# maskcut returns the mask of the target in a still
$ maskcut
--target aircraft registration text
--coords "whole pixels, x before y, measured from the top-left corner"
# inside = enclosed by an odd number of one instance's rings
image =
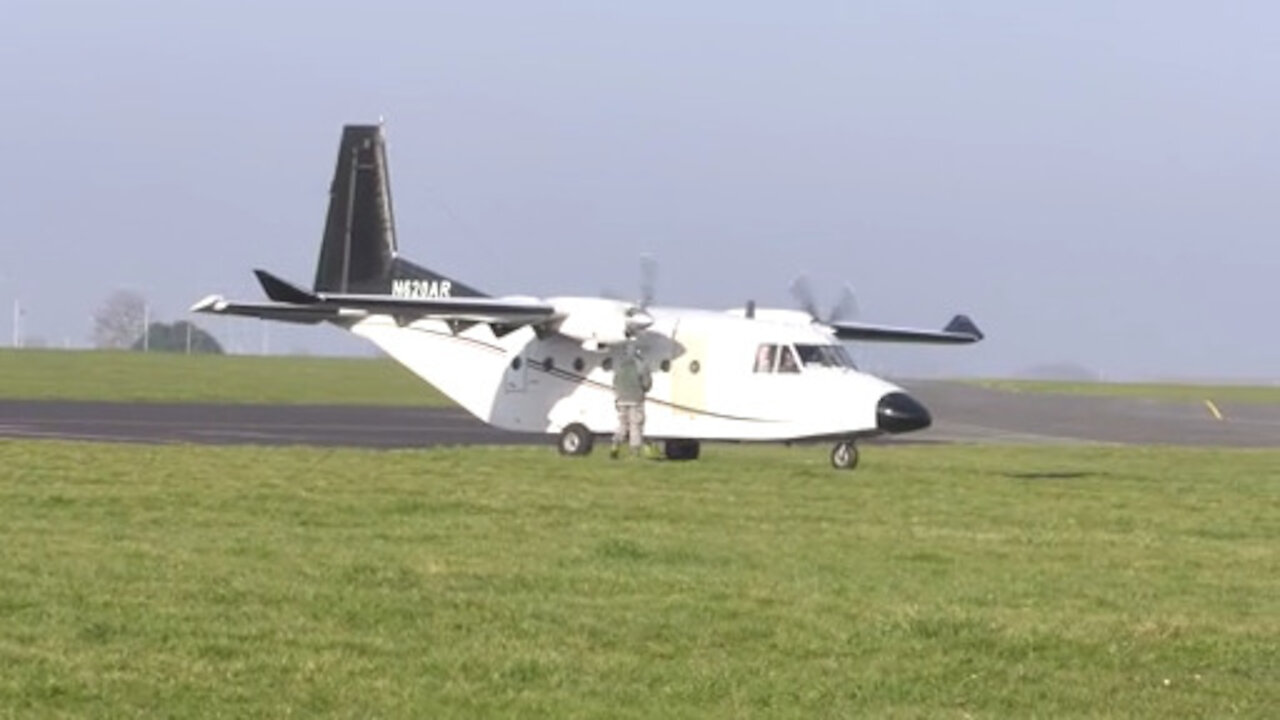
[[[392,283],[392,293],[393,297],[416,298],[444,298],[451,297],[451,281],[445,280],[395,279]]]

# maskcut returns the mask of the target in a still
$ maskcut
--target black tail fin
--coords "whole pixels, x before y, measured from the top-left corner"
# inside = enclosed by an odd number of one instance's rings
[[[343,129],[330,195],[328,212],[314,285],[315,292],[386,294],[441,297],[478,297],[484,295],[475,289],[398,257],[385,140],[381,125],[346,125]]]

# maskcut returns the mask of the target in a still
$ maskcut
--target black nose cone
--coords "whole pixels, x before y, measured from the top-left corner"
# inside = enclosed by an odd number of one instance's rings
[[[931,416],[925,407],[909,395],[899,392],[886,394],[878,403],[876,416],[878,429],[890,433],[901,433],[925,429],[931,425]]]

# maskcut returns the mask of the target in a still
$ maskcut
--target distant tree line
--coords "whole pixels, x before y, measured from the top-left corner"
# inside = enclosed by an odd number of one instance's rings
[[[124,289],[111,294],[94,315],[94,345],[103,349],[125,349],[140,351],[223,354],[223,347],[212,334],[188,321],[178,321],[173,323],[153,322],[149,321],[146,301],[140,294]]]
[[[223,349],[216,339],[208,332],[187,321],[178,321],[171,324],[157,322],[149,324],[147,333],[134,342],[130,349],[138,351],[223,354]]]

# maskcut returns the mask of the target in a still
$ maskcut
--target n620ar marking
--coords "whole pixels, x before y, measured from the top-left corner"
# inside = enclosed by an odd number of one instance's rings
[[[396,297],[415,298],[444,298],[451,297],[451,281],[444,280],[394,279],[392,283],[392,295]]]

